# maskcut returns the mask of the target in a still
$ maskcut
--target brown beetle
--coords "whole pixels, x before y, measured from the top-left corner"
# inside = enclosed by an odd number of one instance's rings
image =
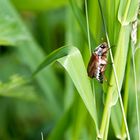
[[[104,75],[105,69],[106,71],[107,59],[107,53],[109,49],[107,43],[105,42],[101,44],[96,48],[95,48],[94,52],[93,52],[89,62],[87,70],[88,74],[89,77],[91,78],[95,78],[101,83],[103,83],[104,78],[106,80],[105,76]]]

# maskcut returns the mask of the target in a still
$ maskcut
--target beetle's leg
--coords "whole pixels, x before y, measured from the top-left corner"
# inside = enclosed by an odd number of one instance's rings
[[[106,69],[106,65],[100,65],[102,66],[101,70],[102,74]]]

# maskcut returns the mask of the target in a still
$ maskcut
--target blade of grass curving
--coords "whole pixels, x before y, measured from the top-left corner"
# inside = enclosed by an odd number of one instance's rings
[[[114,75],[114,77],[111,77],[111,81],[114,81],[115,80],[117,88],[117,90],[118,94],[121,107],[121,109],[123,117],[125,124],[127,134],[128,138],[128,140],[130,140],[130,138],[128,128],[125,114],[122,100],[120,90],[119,84],[120,85],[119,83],[117,74],[114,62],[112,53],[111,49],[109,50],[112,64]],[[101,3],[100,0],[98,0],[100,8],[103,21],[104,29],[106,34],[107,42],[110,49],[110,43],[107,31],[105,20],[104,15],[102,9]],[[105,124],[107,120],[108,117],[105,115],[106,117],[105,116],[105,120],[103,117],[103,124],[102,122],[100,132],[101,136],[103,136],[105,129]],[[110,94],[107,95],[106,104],[107,102],[106,106],[107,105],[107,109],[108,108],[112,107],[110,105],[111,97],[113,96],[109,95],[114,93],[112,93],[111,89],[113,88],[109,88],[109,89],[111,92],[108,91]],[[123,74],[122,76],[120,80],[121,80],[121,82],[122,84],[122,81],[121,79],[122,79],[124,75],[124,69],[123,72],[122,70]],[[105,114],[107,113],[106,107],[105,105]],[[114,82],[111,82],[112,85]],[[125,68],[125,65],[124,66]]]
[[[72,105],[74,99],[74,101],[72,115],[72,119],[70,124],[70,128],[69,128],[67,133],[65,139],[76,140],[80,138],[81,136],[83,139],[83,130],[85,130],[85,119],[87,112],[87,108],[86,110],[85,105],[83,105],[83,101],[80,98],[80,105],[79,102],[79,95],[75,96],[75,92],[77,94],[77,92],[75,90],[74,85],[71,79],[70,80],[70,76],[66,73],[66,83],[67,89],[65,93],[65,103],[71,105]],[[70,6],[70,8],[68,7],[67,22],[66,34],[67,40],[66,39],[67,44],[74,44],[81,50],[85,49],[83,43],[85,44],[85,39],[80,39],[83,38],[83,34],[81,34],[81,30],[79,30],[79,23],[78,25],[77,20],[73,14],[72,8]],[[93,119],[90,124],[94,124]],[[70,89],[72,86],[73,90],[73,91]],[[88,50],[88,47],[85,48]],[[88,51],[84,51],[85,53]],[[82,55],[84,56],[83,53]],[[83,107],[83,106],[84,106],[84,110]],[[94,129],[96,132],[95,128]]]
[[[66,69],[72,80],[82,99],[85,105],[91,116],[94,121],[97,134],[99,134],[98,127],[97,110],[96,112],[95,96],[93,92],[92,94],[92,90],[89,78],[88,79],[86,69],[83,62],[82,57],[78,49],[74,48],[73,48],[70,53],[66,58],[62,58],[58,60],[63,66]],[[78,63],[78,67],[77,65]]]
[[[77,22],[74,16],[73,15],[72,8],[71,10],[70,4],[67,8],[66,13],[66,25],[65,29],[66,27],[65,38],[65,43],[68,44],[75,44],[75,46],[79,46],[81,50],[81,47],[84,47],[78,44],[82,42],[79,41],[79,32],[77,32]],[[66,71],[65,73],[65,89],[64,94],[65,92],[64,99],[64,106],[66,110],[72,105],[74,100],[75,94],[74,95],[75,91],[74,85],[71,79],[67,73]]]
[[[98,124],[96,108],[94,96],[92,92],[91,85],[87,75],[86,68],[85,68],[83,60],[81,54],[78,49],[72,46],[68,47],[63,47],[53,52],[39,65],[34,73],[35,74],[36,74],[55,60],[57,61],[63,66],[70,76],[75,86],[83,101],[86,107],[94,121],[97,134],[99,134],[98,128]],[[69,53],[68,54],[68,55],[65,54]]]
[[[65,46],[60,48],[59,48],[48,55],[43,62],[43,63],[40,64],[38,68],[37,66],[37,69],[34,71],[33,76],[37,74],[38,72],[44,68],[44,66],[46,66],[50,64],[58,59],[67,55],[68,55],[69,51],[71,50],[70,47]]]

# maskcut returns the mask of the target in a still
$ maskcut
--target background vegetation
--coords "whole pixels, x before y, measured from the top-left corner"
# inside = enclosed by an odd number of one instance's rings
[[[123,140],[127,139],[140,140],[139,106],[140,80],[140,49],[139,51],[140,43],[139,4],[139,0],[90,0],[86,1],[82,0],[37,0],[33,1],[23,0],[0,0],[0,91],[0,140],[37,140],[41,139],[52,140],[93,140],[97,139],[110,140],[118,139]],[[100,84],[97,80],[88,78],[86,69],[91,53],[97,45],[106,41],[111,48],[108,53],[108,63],[112,63],[112,65],[108,64],[105,74],[111,86],[106,83]]]

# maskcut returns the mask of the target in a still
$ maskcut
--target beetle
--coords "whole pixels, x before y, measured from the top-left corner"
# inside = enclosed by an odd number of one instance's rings
[[[104,75],[105,69],[106,71],[107,61],[107,53],[109,49],[109,48],[106,42],[104,42],[101,44],[96,48],[95,49],[93,52],[88,64],[87,71],[89,77],[91,78],[95,78],[101,83],[103,83],[103,80],[106,80],[107,81]]]

